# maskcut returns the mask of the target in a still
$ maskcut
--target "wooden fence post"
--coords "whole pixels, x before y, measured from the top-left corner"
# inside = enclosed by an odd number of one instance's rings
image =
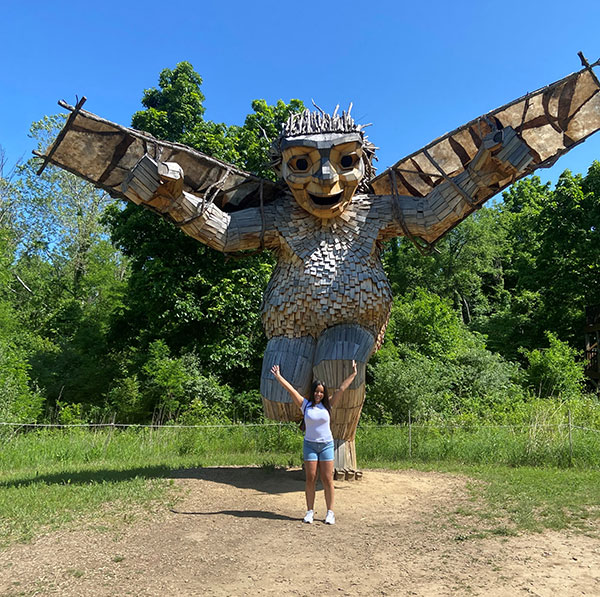
[[[109,431],[105,440],[103,448],[103,458],[105,458],[110,441],[114,432],[115,427],[115,423],[116,413],[113,413],[112,418],[112,420],[110,424]]]
[[[410,409],[408,413],[409,431],[409,459],[412,459],[412,427],[411,412]]]
[[[573,454],[572,431],[572,418],[570,409],[568,409],[568,425],[569,447],[569,465],[573,467]]]

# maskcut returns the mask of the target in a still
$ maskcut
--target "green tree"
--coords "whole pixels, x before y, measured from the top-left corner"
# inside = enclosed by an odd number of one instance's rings
[[[203,102],[205,98],[200,89],[202,78],[193,69],[192,65],[187,62],[180,62],[174,70],[168,69],[162,70],[159,77],[159,85],[160,89],[152,88],[145,90],[141,103],[147,109],[134,113],[132,120],[132,126],[137,129],[146,131],[158,138],[171,141],[181,141],[197,126],[203,122],[202,118],[204,111]]]
[[[15,211],[17,195],[11,176],[4,177],[4,167],[3,153],[0,147],[0,422],[34,422],[41,412],[42,396],[32,385],[29,374],[30,367],[27,358],[27,331],[22,329],[19,323],[18,312],[17,289],[22,283],[14,268],[15,252],[17,237],[15,225]],[[0,429],[0,434],[4,433],[6,429]]]
[[[554,190],[535,177],[520,181],[504,194],[504,202],[501,206],[501,221],[506,230],[506,243],[502,259],[505,299],[489,317],[478,320],[476,327],[488,336],[491,347],[511,358],[518,356],[520,346],[530,350],[542,347],[545,343],[545,331],[549,330],[574,347],[580,347],[585,305],[597,303],[600,292],[600,233],[598,229],[598,214],[600,210],[600,163],[594,162],[585,177],[573,176],[568,170],[562,174]]]
[[[582,363],[578,358],[580,354],[566,343],[561,341],[552,332],[547,332],[546,337],[549,344],[547,348],[523,351],[529,365],[523,374],[523,382],[530,391],[538,397],[547,398],[571,399],[581,397],[584,386],[585,377]]]
[[[19,323],[30,335],[29,359],[31,374],[43,390],[51,407],[59,398],[64,402],[92,404],[101,402],[110,381],[114,367],[109,355],[105,339],[111,313],[119,307],[127,270],[121,254],[112,247],[105,226],[100,222],[103,212],[114,200],[88,183],[67,172],[48,166],[40,177],[35,174],[40,164],[31,159],[19,169],[18,192],[18,240],[14,268],[20,284],[15,287]],[[45,148],[56,135],[63,123],[63,117],[53,116],[34,123],[30,132],[41,148]]]
[[[475,318],[487,316],[504,297],[502,256],[506,250],[507,239],[498,208],[482,208],[451,231],[437,243],[435,252],[427,256],[421,255],[407,238],[399,238],[388,243],[383,255],[383,261],[395,294],[401,294],[418,287],[425,288],[449,300],[464,322],[470,324]]]
[[[265,341],[260,320],[260,308],[263,290],[272,268],[272,259],[268,254],[248,256],[238,260],[217,252],[186,236],[169,223],[133,205],[121,209],[113,208],[108,217],[112,239],[131,261],[131,275],[123,309],[113,322],[112,339],[115,350],[122,351],[135,342],[145,351],[155,339],[163,339],[174,354],[196,353],[206,371],[238,390],[250,390],[257,387]],[[185,143],[215,157],[226,160],[243,169],[265,176],[269,143],[265,135],[274,137],[289,114],[302,108],[302,103],[294,99],[289,105],[281,101],[272,107],[262,100],[253,101],[253,113],[247,117],[244,126],[230,126],[203,120],[203,96],[200,90],[202,80],[188,62],[162,72],[159,78],[159,89],[146,90],[142,103],[147,109],[133,115],[133,125],[158,137]]]
[[[484,338],[468,329],[449,302],[428,291],[419,289],[395,299],[388,332],[382,350],[373,358],[369,367],[370,381],[364,412],[375,420],[396,423],[407,422],[409,410],[413,418],[424,420],[439,416],[491,417],[496,412],[501,413],[513,400],[522,400],[524,394],[518,384],[518,366],[487,350]]]

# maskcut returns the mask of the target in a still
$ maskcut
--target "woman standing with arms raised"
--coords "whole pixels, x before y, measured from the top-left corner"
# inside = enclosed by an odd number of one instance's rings
[[[306,482],[305,489],[307,508],[304,522],[311,524],[314,519],[314,507],[317,470],[320,470],[320,475],[324,490],[327,509],[325,524],[335,524],[334,508],[334,487],[333,480],[334,458],[334,442],[330,427],[331,417],[331,409],[344,392],[351,384],[357,373],[356,361],[352,361],[353,371],[342,383],[338,389],[329,397],[326,384],[319,380],[313,382],[310,399],[303,398],[295,388],[282,376],[278,364],[272,367],[271,372],[284,389],[289,393],[293,401],[302,411],[306,427],[303,445],[303,457],[305,466]]]

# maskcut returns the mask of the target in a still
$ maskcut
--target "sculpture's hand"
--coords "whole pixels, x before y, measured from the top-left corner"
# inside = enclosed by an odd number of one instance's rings
[[[122,190],[126,196],[137,204],[148,203],[160,209],[181,196],[183,192],[184,173],[182,167],[172,162],[157,162],[145,154],[129,173],[122,185]]]
[[[172,162],[160,162],[158,165],[158,174],[160,179],[160,183],[156,191],[156,195],[169,199],[174,200],[181,196],[183,192],[184,174],[183,168],[179,164]]]
[[[485,136],[479,153],[469,166],[470,170],[475,172],[477,177],[485,179],[485,183],[489,184],[494,179],[501,180],[521,173],[534,159],[528,146],[511,126],[493,131]]]
[[[269,232],[264,215],[264,209],[259,215],[257,207],[249,213],[240,209],[238,214],[230,214],[223,211],[214,203],[215,193],[205,200],[207,189],[198,195],[189,191],[187,174],[184,182],[184,169],[176,162],[158,162],[146,153],[129,172],[121,187],[122,193],[135,204],[143,204],[155,211],[165,215],[190,236],[219,251],[235,251],[265,247],[267,242],[277,243],[278,239],[274,233],[265,240]],[[210,184],[209,189],[219,185],[221,181]]]

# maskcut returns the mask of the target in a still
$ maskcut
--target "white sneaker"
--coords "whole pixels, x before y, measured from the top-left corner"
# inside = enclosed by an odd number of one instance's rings
[[[334,525],[335,523],[335,516],[333,511],[329,510],[328,509],[327,514],[325,520],[325,524]]]
[[[305,516],[303,520],[303,522],[308,524],[312,524],[314,519],[314,509],[313,511],[312,509],[307,511]]]

